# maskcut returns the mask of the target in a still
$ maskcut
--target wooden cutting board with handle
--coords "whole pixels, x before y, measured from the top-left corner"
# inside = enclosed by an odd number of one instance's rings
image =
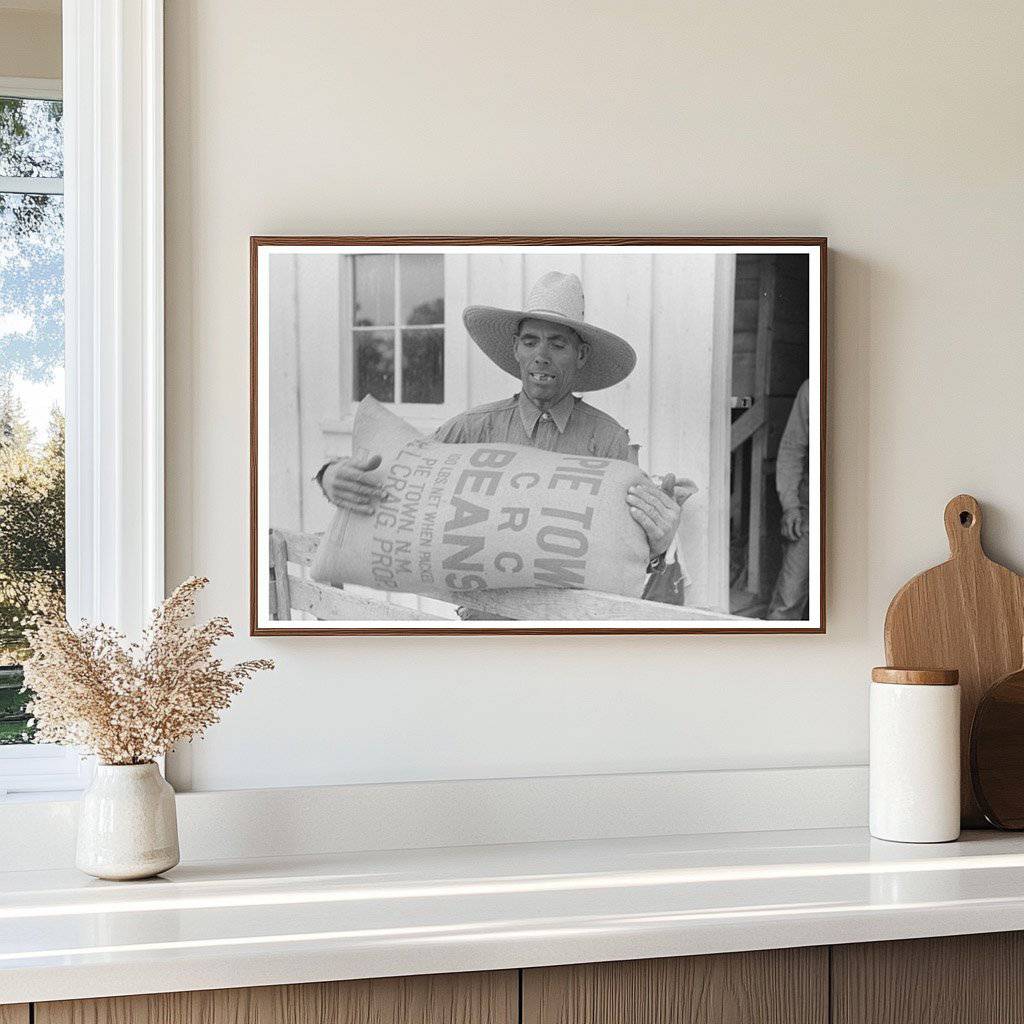
[[[1024,632],[1024,578],[986,557],[982,544],[982,511],[975,497],[963,494],[952,499],[945,508],[944,518],[951,559],[919,574],[903,586],[893,598],[886,614],[884,636],[887,665],[902,668],[946,668],[959,670],[962,695],[961,722],[961,814],[963,827],[985,827],[986,822],[972,792],[969,759],[970,730],[976,707],[991,685],[1020,667],[1022,636]]]

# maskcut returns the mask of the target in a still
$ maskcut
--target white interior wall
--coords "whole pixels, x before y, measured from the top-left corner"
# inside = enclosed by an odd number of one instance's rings
[[[817,235],[831,237],[828,632],[826,636],[238,638],[230,655],[276,657],[279,670],[254,682],[193,752],[191,781],[196,789],[581,772],[862,763],[866,756],[866,686],[870,667],[881,660],[881,625],[889,597],[910,574],[947,556],[941,509],[950,496],[966,489],[985,503],[989,553],[1024,569],[1024,488],[1016,468],[1024,442],[1019,406],[1024,316],[1021,266],[1024,66],[1019,59],[1024,9],[1014,2],[939,7],[921,2],[718,4],[666,2],[398,2],[310,0],[294,5],[228,0],[167,0],[167,514],[169,583],[197,570],[213,579],[202,610],[227,613],[243,634],[247,620],[248,238],[249,234],[594,234]]]
[[[34,78],[60,80],[62,76],[61,16],[60,0],[34,0],[30,4],[24,0],[0,0],[0,78]]]

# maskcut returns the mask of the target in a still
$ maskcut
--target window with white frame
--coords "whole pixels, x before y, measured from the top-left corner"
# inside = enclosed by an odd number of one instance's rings
[[[46,363],[57,349],[34,338],[22,339],[16,349],[7,336],[12,322],[21,333],[60,314],[66,387],[55,384],[61,369],[54,359],[52,387],[66,396],[66,460],[62,483],[64,502],[64,586],[69,619],[85,618],[138,636],[148,611],[165,596],[163,553],[163,0],[62,0],[62,82],[0,79],[0,95],[19,102],[2,143],[4,156],[0,190],[4,195],[0,256],[5,274],[31,271],[14,208],[34,209],[63,210],[63,294],[40,287],[37,305],[14,304],[4,282],[0,290],[0,361],[13,381],[14,352],[28,353],[19,378],[46,377]],[[65,798],[88,784],[95,761],[67,748],[22,742],[0,745],[0,800]],[[62,129],[62,152],[52,131],[40,156],[37,133],[20,122],[49,109],[24,104],[27,99],[63,103],[59,116],[49,120]]]
[[[431,254],[363,255],[351,257],[353,400],[358,402],[367,395],[396,406],[420,405],[439,406],[445,402],[444,256]]]
[[[65,566],[64,489],[64,378],[63,250],[64,242],[62,105],[57,84],[0,83],[0,746],[30,742],[33,728],[24,707],[29,695],[23,692],[20,663],[29,650],[30,635],[25,622],[39,602],[55,594],[63,598]]]
[[[47,599],[64,596],[65,581],[64,262],[63,108],[59,81],[0,80],[0,798],[36,791],[58,792],[80,787],[83,775],[78,755],[53,746],[33,743],[33,724],[26,706],[32,695],[24,689],[21,663],[32,645],[28,617]]]

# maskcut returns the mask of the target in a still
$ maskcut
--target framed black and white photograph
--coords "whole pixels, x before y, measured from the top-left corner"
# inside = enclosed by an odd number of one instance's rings
[[[251,627],[253,634],[437,633],[824,632],[825,239],[577,238],[253,238],[251,242]]]

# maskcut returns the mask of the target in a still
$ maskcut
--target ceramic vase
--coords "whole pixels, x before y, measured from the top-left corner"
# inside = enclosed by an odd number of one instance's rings
[[[81,798],[77,846],[76,865],[82,871],[99,878],[114,880],[125,880],[151,877],[169,869],[180,862],[174,790],[162,776],[155,762],[136,765],[97,765],[93,781]]]

